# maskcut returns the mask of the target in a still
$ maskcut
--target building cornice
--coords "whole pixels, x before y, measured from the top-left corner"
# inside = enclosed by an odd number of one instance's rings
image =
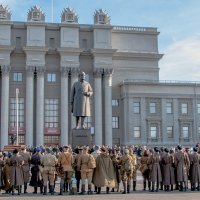
[[[69,55],[73,54],[80,55],[80,53],[82,53],[84,49],[80,48],[65,47],[61,47],[56,49],[57,51],[57,53],[58,51],[60,55],[71,54]]]
[[[7,45],[0,45],[0,51],[7,52],[12,52],[15,48],[15,46]]]
[[[23,47],[23,50],[27,53],[31,52],[36,53],[41,53],[41,52],[45,53],[50,49],[46,47],[29,46],[25,46],[27,47]]]
[[[31,22],[26,22],[25,25],[28,26],[42,26],[44,27],[48,24],[45,22],[38,21],[40,22],[36,21],[29,21]]]
[[[128,58],[137,58],[149,60],[160,60],[163,56],[165,54],[160,54],[156,52],[132,52],[126,51],[128,52],[118,52],[114,53],[113,58],[115,59],[126,60]]]
[[[80,28],[80,25],[77,23],[66,23],[62,22],[64,23],[59,23],[59,27],[61,28],[64,27],[69,28],[67,27],[72,28]]]
[[[113,54],[118,50],[116,49],[91,49],[90,51],[92,55],[93,53],[93,56],[100,55],[105,55],[106,57],[113,56]]]

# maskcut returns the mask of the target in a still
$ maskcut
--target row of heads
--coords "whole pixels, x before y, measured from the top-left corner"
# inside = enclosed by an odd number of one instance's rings
[[[198,152],[199,148],[196,146],[192,148],[183,148],[181,145],[177,145],[177,147],[175,149],[180,151],[184,149],[187,151],[187,150],[191,150],[191,149],[195,152]],[[171,149],[162,147],[161,148],[157,147],[154,147],[154,151],[157,152],[164,152],[168,153],[172,150]]]

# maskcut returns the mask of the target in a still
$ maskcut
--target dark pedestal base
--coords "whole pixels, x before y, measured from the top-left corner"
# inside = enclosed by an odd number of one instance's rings
[[[73,129],[72,132],[72,146],[73,148],[77,146],[81,146],[86,145],[91,146],[92,142],[92,138],[91,136],[90,129]]]

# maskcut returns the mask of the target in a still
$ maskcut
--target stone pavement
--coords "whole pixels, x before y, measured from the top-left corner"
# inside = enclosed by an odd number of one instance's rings
[[[60,196],[56,194],[54,195],[49,195],[49,194],[46,196],[38,194],[37,195],[31,194],[21,194],[20,196],[16,195],[13,196],[11,195],[4,194],[0,195],[0,199],[9,200],[9,199],[16,200],[67,200],[106,200],[134,200],[132,199],[141,200],[199,200],[200,198],[200,192],[175,192],[177,191],[171,192],[167,192],[169,193],[163,192],[153,193],[140,191],[136,191],[136,192],[128,194],[123,195],[119,193],[119,194],[113,193],[115,194],[105,194],[105,192],[99,195],[93,194],[95,195],[76,195],[72,196],[66,195]]]
[[[120,185],[120,192],[110,192],[110,194],[106,194],[105,189],[105,188],[102,189],[102,193],[100,195],[96,195],[95,193],[91,195],[70,195],[66,193],[65,192],[63,196],[58,195],[59,191],[59,184],[60,180],[58,179],[56,183],[55,190],[56,193],[53,195],[47,194],[49,195],[45,196],[41,194],[32,194],[33,190],[33,187],[28,186],[28,194],[21,194],[19,197],[17,194],[13,195],[9,194],[5,194],[4,191],[0,192],[0,200],[53,200],[135,200],[187,200],[200,200],[200,192],[197,191],[193,192],[189,191],[185,192],[181,192],[174,190],[173,192],[169,192],[161,191],[152,193],[147,190],[148,191],[143,191],[142,177],[140,173],[138,173],[137,176],[137,188],[136,186],[137,191],[133,192],[132,190],[130,194],[121,195],[122,188],[123,188],[121,183]],[[23,192],[23,187],[22,190]],[[39,187],[38,190],[39,192]]]

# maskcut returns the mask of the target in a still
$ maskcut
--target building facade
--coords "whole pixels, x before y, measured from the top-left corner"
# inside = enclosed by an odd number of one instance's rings
[[[62,11],[60,23],[45,23],[45,13],[37,6],[32,7],[27,13],[27,22],[17,22],[11,21],[11,14],[7,7],[0,5],[0,89],[1,99],[0,140],[1,148],[10,143],[11,135],[18,133],[19,143],[31,146],[45,145],[63,145],[72,143],[72,130],[75,126],[75,120],[71,113],[70,106],[70,93],[73,83],[78,80],[79,71],[84,71],[87,75],[87,79],[95,92],[91,98],[92,116],[87,118],[86,125],[91,131],[93,143],[100,145],[105,144],[111,146],[115,144],[120,145],[138,144],[147,145],[174,145],[178,143],[192,145],[199,140],[200,124],[199,120],[200,108],[200,86],[196,83],[183,83],[163,82],[159,81],[159,68],[158,63],[163,55],[158,52],[158,33],[157,28],[143,27],[111,26],[108,14],[102,8],[94,12],[94,24],[90,25],[79,24],[77,14],[73,9],[67,8]]]

